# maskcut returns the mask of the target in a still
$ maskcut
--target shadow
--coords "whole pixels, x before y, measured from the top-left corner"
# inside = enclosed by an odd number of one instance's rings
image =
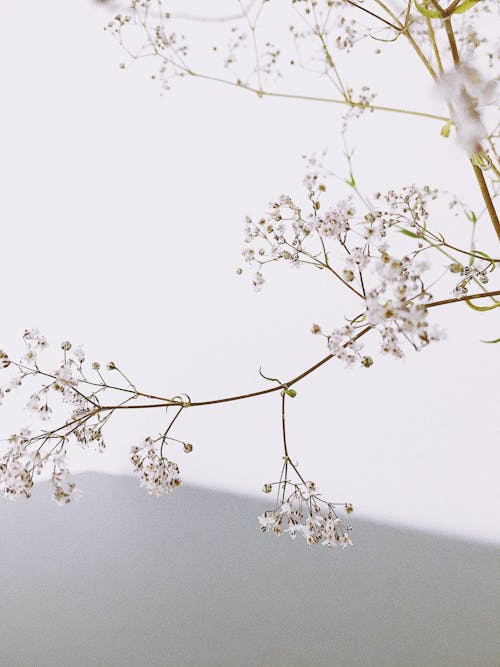
[[[260,501],[185,486],[166,498],[150,498],[132,478],[87,474],[77,477],[85,496],[79,503],[61,508],[50,501],[47,486],[41,483],[30,501],[1,504],[1,623],[0,664],[4,666],[49,666],[288,667],[358,666],[383,667],[491,667],[500,665],[498,636],[500,591],[497,550],[490,547],[353,519],[355,546],[347,550],[308,546],[302,541],[260,534],[255,516],[265,507]]]

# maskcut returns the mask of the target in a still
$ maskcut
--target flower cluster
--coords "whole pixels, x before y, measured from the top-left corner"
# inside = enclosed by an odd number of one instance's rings
[[[12,435],[9,439],[10,449],[0,457],[0,489],[2,489],[4,497],[11,499],[21,496],[28,498],[31,496],[31,490],[33,486],[33,472],[40,469],[40,455],[36,452],[29,452],[27,448],[29,444],[31,434],[29,429],[23,428],[19,434]]]
[[[349,105],[348,111],[344,114],[342,127],[344,132],[346,131],[350,120],[355,118],[359,118],[367,111],[373,112],[372,105],[376,97],[376,93],[367,85],[363,85],[359,92],[355,92],[351,87],[347,88],[346,93],[346,100]]]
[[[141,407],[149,407],[152,399],[166,409],[174,406],[178,410],[162,435],[155,440],[146,437],[142,446],[132,448],[131,456],[133,465],[143,484],[151,494],[169,493],[181,483],[177,464],[163,456],[164,447],[172,441],[181,444],[185,453],[192,452],[192,444],[178,440],[169,435],[171,427],[190,400],[187,395],[163,398],[141,393],[113,360],[106,365],[106,370],[118,375],[126,382],[126,386],[119,386],[119,382],[107,383],[99,362],[93,362],[88,370],[86,363],[86,356],[81,346],[75,347],[67,340],[60,345],[64,356],[54,370],[44,370],[38,355],[48,347],[46,340],[37,330],[27,330],[23,337],[25,351],[21,361],[13,361],[5,351],[0,351],[0,363],[3,368],[14,368],[17,374],[14,379],[0,389],[2,397],[14,388],[38,380],[39,385],[36,391],[31,390],[25,407],[30,416],[38,417],[45,423],[69,404],[71,410],[56,427],[40,429],[32,434],[31,428],[25,428],[8,438],[6,451],[0,451],[0,489],[7,498],[30,497],[35,475],[39,475],[43,469],[49,470],[54,500],[59,503],[67,503],[78,497],[75,483],[71,481],[67,461],[72,444],[101,453],[105,449],[104,428],[113,414],[128,407],[130,401],[142,397],[145,402]],[[103,401],[103,396],[118,395],[119,399],[116,404],[110,399]]]
[[[337,503],[333,503],[322,500],[313,482],[293,482],[285,479],[276,484],[278,500],[274,509],[263,512],[258,518],[261,531],[274,533],[275,535],[286,534],[293,540],[300,534],[309,545],[321,544],[331,548],[340,545],[344,548],[352,543],[350,536],[351,526],[345,523],[336,510]],[[271,493],[274,484],[265,484],[263,488],[265,493]],[[341,503],[347,513],[352,512],[352,505],[348,503]]]
[[[332,331],[327,337],[327,344],[330,351],[338,359],[344,362],[346,366],[351,366],[362,358],[362,345],[359,341],[349,342],[355,335],[356,331],[355,326],[349,324]],[[318,325],[314,325],[312,331],[315,334],[322,334],[321,329]],[[363,365],[373,365],[365,362]],[[367,356],[366,359],[372,359]]]
[[[404,187],[399,190],[390,190],[382,196],[379,192],[375,196],[376,200],[381,200],[385,203],[386,208],[379,208],[374,211],[382,226],[386,229],[395,225],[404,224],[416,230],[417,234],[419,230],[425,229],[429,219],[431,202],[435,201],[438,195],[438,191],[426,185],[420,188],[414,185]]]
[[[15,389],[20,388],[27,379],[39,376],[47,380],[37,391],[31,394],[26,404],[26,410],[32,415],[38,416],[41,420],[46,421],[50,418],[53,410],[49,403],[49,395],[62,397],[64,401],[73,405],[76,411],[89,410],[90,403],[77,389],[79,384],[84,377],[82,373],[82,365],[85,360],[84,350],[79,346],[72,349],[71,342],[65,341],[60,345],[65,357],[52,372],[41,372],[38,365],[39,353],[47,349],[49,344],[36,328],[24,331],[23,340],[25,347],[25,351],[19,362],[12,361],[5,352],[0,351],[0,356],[4,367],[12,367],[16,369],[16,374],[10,379],[8,383],[0,387],[0,399]]]
[[[489,278],[487,274],[488,268],[478,268],[474,266],[464,266],[458,263],[453,263],[449,268],[452,273],[457,273],[462,277],[452,293],[457,297],[466,296],[471,283],[473,282],[480,285],[484,285],[489,282]]]
[[[32,437],[30,429],[24,427],[19,434],[12,435],[9,439],[10,449],[0,457],[0,488],[3,492],[4,497],[12,500],[18,497],[30,498],[35,475],[40,475],[44,466],[49,464],[53,466],[50,478],[53,492],[52,497],[59,504],[64,504],[81,497],[74,482],[70,481],[70,474],[67,464],[67,455],[63,439],[57,449],[44,452],[41,446],[30,450],[30,445],[38,439]]]
[[[417,263],[407,256],[399,259],[390,256],[383,251],[376,267],[379,277],[377,287],[366,294],[366,319],[368,323],[380,330],[383,352],[399,357],[404,355],[397,341],[396,331],[403,335],[412,345],[416,350],[434,340],[439,340],[439,332],[429,329],[425,304],[428,297],[422,279],[422,275],[426,268],[425,263]]]
[[[145,58],[158,57],[161,63],[157,73],[151,75],[151,79],[159,79],[164,89],[169,90],[171,78],[186,76],[189,71],[185,63],[188,50],[184,35],[170,29],[169,21],[170,17],[169,12],[162,11],[158,12],[151,10],[161,8],[161,3],[156,3],[154,8],[151,0],[132,0],[130,4],[130,14],[118,14],[108,22],[105,28],[124,49],[130,61],[134,61]],[[127,64],[121,63],[120,68],[125,69]],[[135,31],[139,27],[139,35]]]
[[[53,458],[53,469],[51,477],[51,482],[53,489],[53,500],[59,504],[67,504],[74,500],[79,498],[81,494],[76,487],[76,485],[70,478],[70,472],[67,466],[66,458],[67,454],[65,448],[60,448]]]
[[[131,459],[134,469],[140,480],[141,486],[145,488],[150,495],[159,496],[163,494],[171,494],[175,488],[180,486],[182,482],[177,464],[163,456],[162,450],[162,446],[156,446],[159,441],[165,442],[160,438],[155,441],[148,435],[140,446],[133,446],[130,451],[131,455]]]
[[[332,63],[327,61],[332,59],[333,48],[349,53],[354,47],[358,43],[369,35],[370,31],[367,27],[356,20],[353,12],[349,12],[349,8],[340,0],[291,0],[301,21],[298,25],[309,27],[305,29],[293,26],[290,27],[296,46],[297,53],[301,55],[304,65],[309,64],[308,60],[313,61],[313,54],[318,59],[317,48],[314,52],[310,47],[313,43],[320,47],[327,66],[332,67]],[[308,54],[308,59],[304,58]]]
[[[31,418],[37,418],[47,423],[66,406],[70,405],[70,412],[55,429],[42,428],[32,434],[31,428],[25,427],[7,439],[7,450],[1,453],[0,466],[0,488],[5,496],[11,498],[30,496],[35,477],[45,469],[49,471],[54,500],[59,503],[67,503],[79,496],[75,484],[70,481],[67,463],[68,446],[72,443],[101,452],[105,447],[102,430],[110,415],[101,410],[99,396],[109,388],[99,371],[100,365],[95,362],[91,366],[97,377],[92,380],[86,376],[85,354],[81,346],[73,346],[68,340],[61,343],[62,359],[44,371],[40,354],[48,349],[48,343],[37,329],[29,329],[23,333],[24,352],[18,361],[12,360],[6,352],[0,350],[0,361],[3,368],[15,369],[15,374],[7,383],[0,387],[0,398],[4,398],[14,390],[25,386],[29,393],[24,409]],[[32,384],[37,381],[39,385],[33,390]],[[126,389],[128,393],[134,396],[136,392]]]
[[[324,335],[332,353],[348,365],[358,362],[368,368],[373,362],[371,356],[364,354],[362,342],[349,342],[362,329],[368,326],[379,332],[382,352],[398,357],[404,356],[404,346],[408,344],[417,350],[442,337],[442,332],[429,326],[427,305],[431,299],[430,286],[432,282],[431,264],[419,257],[423,251],[445,242],[429,230],[430,204],[437,198],[437,192],[429,187],[407,186],[398,191],[392,190],[383,195],[376,192],[373,205],[367,198],[360,197],[366,213],[358,212],[351,196],[340,200],[333,206],[324,206],[322,199],[327,189],[327,172],[315,157],[308,160],[308,169],[304,182],[308,202],[303,206],[287,194],[270,203],[268,212],[256,222],[247,216],[245,223],[245,247],[242,253],[246,264],[257,269],[252,280],[255,289],[260,289],[264,283],[264,266],[272,262],[285,261],[292,266],[311,265],[329,273],[358,299],[359,312],[350,322],[325,335],[317,324],[313,328],[313,333]],[[492,265],[488,263],[480,268],[459,266],[462,273],[461,290],[466,290],[468,283],[474,280],[479,284],[487,283],[486,269]],[[355,189],[356,185],[351,174],[350,187]]]

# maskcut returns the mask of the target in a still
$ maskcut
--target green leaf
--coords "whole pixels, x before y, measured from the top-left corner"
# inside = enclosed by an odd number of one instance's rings
[[[474,211],[467,212],[467,210],[465,213],[467,218],[472,224],[476,224],[478,219],[477,216]]]
[[[353,175],[351,171],[349,179],[346,179],[346,182],[350,187],[355,188],[356,186],[355,180]]]
[[[498,343],[500,342],[500,338],[496,338],[498,339],[490,340],[481,340],[481,342],[489,344],[493,344]]]
[[[480,0],[466,0],[458,6],[454,11],[453,14],[460,14],[465,12],[469,9],[473,7]]]
[[[437,10],[430,9],[414,0],[415,6],[420,13],[427,18],[433,19],[445,18],[447,13],[443,14]],[[474,6],[480,0],[465,0],[455,8],[452,14],[461,14],[467,11]]]
[[[291,389],[285,389],[284,388],[283,393],[293,398],[297,395],[297,392],[295,390]]]
[[[421,238],[416,234],[414,233],[409,230],[403,228],[399,230],[401,233],[413,238]]]
[[[413,0],[416,8],[421,14],[427,18],[443,18],[441,13],[435,10],[428,9],[428,8],[423,5],[418,3],[417,0]]]

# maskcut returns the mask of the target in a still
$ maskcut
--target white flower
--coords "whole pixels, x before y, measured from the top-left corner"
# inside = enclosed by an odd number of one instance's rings
[[[33,394],[28,401],[26,405],[26,409],[31,412],[38,412],[38,411],[40,407],[40,396],[37,394]]]
[[[481,107],[493,103],[497,94],[497,87],[495,81],[484,79],[480,72],[469,64],[462,63],[453,70],[443,74],[439,80],[436,88],[439,95],[449,104],[453,107],[454,117],[457,133],[457,139],[469,155],[481,151],[481,143],[487,134],[481,118]]]
[[[85,353],[81,345],[78,346],[74,348],[72,353],[75,358],[80,365],[84,363],[85,359]]]
[[[54,466],[51,478],[51,483],[53,487],[53,500],[59,504],[67,504],[74,500],[78,499],[82,494],[77,490],[74,482],[70,481],[70,473],[66,463],[66,452],[64,449],[55,454],[53,462]]]
[[[356,247],[351,250],[349,255],[346,260],[348,267],[357,267],[361,270],[363,270],[367,267],[370,262],[370,258],[361,247]]]
[[[34,328],[36,329],[25,330],[23,338],[28,344],[31,343],[40,349],[47,348],[48,344],[44,336],[41,335],[38,329]]]
[[[277,526],[279,520],[275,511],[267,511],[262,514],[258,516],[258,519],[260,526],[262,532],[266,532],[267,530],[272,529]]]
[[[291,506],[289,502],[285,502],[281,504],[282,505],[278,508],[278,512],[281,514],[290,514],[291,510]]]
[[[59,368],[54,371],[53,374],[55,376],[56,380],[55,388],[59,390],[63,390],[68,387],[74,388],[78,386],[78,379],[74,375],[73,371],[73,367],[69,364],[62,364]]]
[[[30,459],[27,449],[30,434],[28,430],[23,430],[22,433],[11,436],[9,440],[11,447],[0,459],[0,488],[6,498],[13,500],[20,496],[27,498],[31,497],[31,489],[33,485],[32,473],[30,470]]]
[[[263,276],[261,272],[257,272],[254,277],[252,283],[254,287],[255,291],[260,291],[261,288],[265,281]]]

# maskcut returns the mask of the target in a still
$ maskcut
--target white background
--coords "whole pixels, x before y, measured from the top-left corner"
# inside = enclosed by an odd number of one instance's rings
[[[331,163],[342,173],[339,108],[326,104],[258,98],[242,91],[201,81],[185,81],[163,96],[144,69],[119,70],[123,55],[102,28],[110,12],[86,0],[48,2],[3,0],[1,11],[0,44],[2,71],[2,301],[1,346],[15,356],[24,327],[39,327],[56,348],[63,338],[84,345],[91,359],[116,361],[142,390],[167,396],[187,391],[195,401],[264,388],[257,369],[286,380],[326,354],[323,342],[308,333],[316,320],[328,329],[340,325],[348,303],[323,275],[280,268],[269,273],[265,289],[257,295],[235,269],[240,263],[243,215],[264,213],[269,199],[300,191],[303,174],[302,154],[328,147]],[[479,341],[498,337],[498,317],[455,305],[432,316],[448,329],[448,340],[400,361],[381,357],[371,369],[345,370],[340,363],[330,363],[298,386],[298,396],[289,406],[289,445],[306,477],[314,479],[329,498],[351,501],[363,516],[489,540],[499,540],[498,463],[498,350]],[[176,436],[192,440],[195,450],[189,457],[177,453],[184,481],[247,493],[258,493],[263,483],[278,478],[281,461],[279,398],[274,396],[186,412]],[[358,178],[367,193],[415,182],[457,191],[477,209],[480,201],[465,158],[452,142],[439,136],[440,122],[373,113],[354,125]],[[381,83],[378,102],[446,113],[433,95],[431,84],[403,46],[395,46],[397,57],[380,60],[353,55],[353,71]],[[74,453],[73,469],[128,473],[128,448],[162,426],[164,414],[121,414],[109,428],[107,454]],[[19,427],[19,415],[2,406],[2,434]],[[496,247],[485,218],[481,232],[485,247]],[[453,232],[464,220],[453,219],[436,226]]]

